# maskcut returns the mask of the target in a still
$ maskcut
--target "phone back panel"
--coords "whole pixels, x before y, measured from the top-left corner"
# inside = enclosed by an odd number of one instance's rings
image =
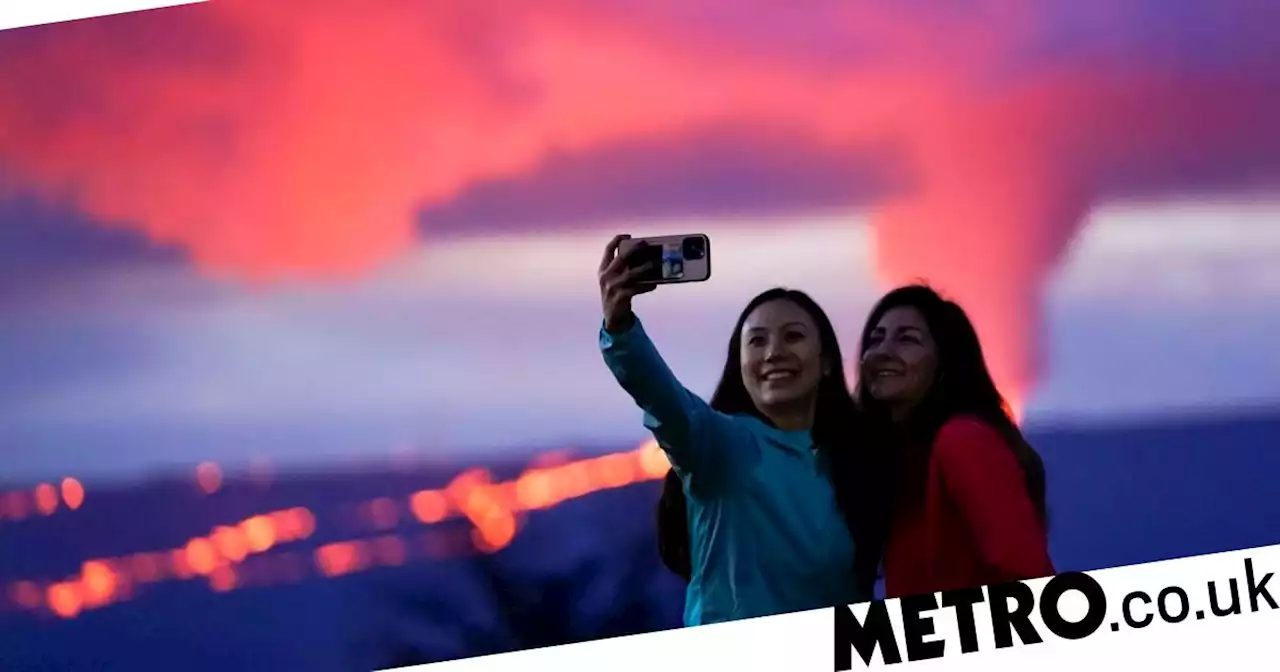
[[[711,276],[711,253],[709,237],[704,234],[676,235],[626,239],[620,245],[618,254],[627,255],[637,246],[643,244],[646,249],[638,252],[629,260],[629,265],[637,267],[651,261],[653,269],[640,278],[639,282],[646,284],[674,284],[707,281]]]

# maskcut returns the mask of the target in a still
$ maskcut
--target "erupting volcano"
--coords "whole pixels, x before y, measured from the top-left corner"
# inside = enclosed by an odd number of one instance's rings
[[[962,12],[928,3],[810,0],[742,13],[736,3],[542,1],[536,8],[504,0],[455,3],[272,2],[223,1],[7,32],[0,39],[0,188],[73,204],[106,226],[127,228],[184,251],[208,273],[264,280],[359,274],[432,237],[414,215],[494,179],[538,181],[541,168],[569,156],[592,158],[621,143],[657,143],[722,128],[782,130],[812,146],[875,157],[883,161],[885,192],[852,204],[873,208],[878,270],[887,283],[924,279],[965,305],[977,322],[999,385],[1019,409],[1040,372],[1039,331],[1045,285],[1087,212],[1101,200],[1275,185],[1280,166],[1280,57],[1271,29],[1280,23],[1280,3],[1263,0],[1174,0],[1122,11],[1105,2],[966,2]],[[695,212],[716,190],[689,188],[687,209]],[[809,164],[799,149],[778,167],[803,171]],[[677,180],[686,175],[658,161]]]

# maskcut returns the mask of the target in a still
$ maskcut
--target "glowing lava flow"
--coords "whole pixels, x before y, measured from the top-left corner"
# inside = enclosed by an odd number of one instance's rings
[[[85,561],[78,575],[48,584],[27,580],[15,582],[8,587],[9,602],[25,612],[46,610],[61,618],[73,618],[84,612],[132,599],[139,585],[204,578],[213,591],[221,592],[243,587],[301,580],[309,573],[294,551],[276,551],[280,546],[311,537],[318,523],[307,508],[296,507],[252,516],[237,523],[215,527],[208,535],[194,538],[179,548]],[[463,472],[443,489],[415,491],[405,502],[417,522],[429,525],[460,517],[472,523],[471,547],[490,554],[508,546],[518,531],[520,515],[596,492],[663,478],[670,464],[652,440],[632,451],[558,464],[540,460],[513,481],[495,483],[485,469],[471,469]],[[416,548],[398,534],[383,534],[377,537],[328,543],[315,549],[310,562],[322,577],[331,578],[378,567],[402,565]],[[399,504],[393,498],[379,497],[364,506],[376,528],[385,530],[397,525]],[[440,540],[426,537],[427,556],[432,556]],[[251,575],[267,576],[254,582],[245,580]]]
[[[63,478],[57,486],[47,483],[42,483],[29,490],[17,490],[0,493],[0,521],[8,520],[16,522],[24,520],[34,513],[43,516],[53,515],[60,510],[75,511],[83,505],[85,494],[84,487],[76,478]]]

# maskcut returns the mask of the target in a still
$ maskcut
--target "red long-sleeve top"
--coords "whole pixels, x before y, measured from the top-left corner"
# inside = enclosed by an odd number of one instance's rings
[[[957,417],[946,422],[934,439],[928,460],[923,496],[908,497],[909,505],[899,508],[885,552],[884,567],[886,597],[891,598],[1053,575],[1055,571],[1048,552],[1047,535],[1026,489],[1024,473],[1004,439],[993,427],[973,417]],[[907,485],[919,493],[919,481]]]

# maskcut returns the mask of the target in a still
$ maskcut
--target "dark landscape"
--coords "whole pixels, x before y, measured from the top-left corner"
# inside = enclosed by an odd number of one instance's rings
[[[190,478],[161,479],[111,490],[86,485],[85,504],[76,510],[0,522],[0,582],[6,589],[0,612],[0,670],[342,671],[382,668],[677,627],[682,587],[657,562],[651,508],[659,489],[654,480],[600,490],[518,515],[519,532],[497,552],[479,552],[472,540],[473,523],[462,517],[426,525],[404,511],[367,520],[372,501],[408,502],[415,491],[443,487],[472,464],[451,467],[318,474],[276,474],[268,483],[228,475],[216,494],[201,493]],[[1125,427],[1031,429],[1030,438],[1044,455],[1049,471],[1054,556],[1060,569],[1092,569],[1280,543],[1280,508],[1273,483],[1280,470],[1280,411],[1227,418],[1170,418]],[[200,575],[138,583],[107,604],[85,608],[69,619],[23,601],[23,594],[84,573],[86,561],[183,547],[193,538],[269,511],[293,511],[302,507],[315,518],[312,533],[246,559],[236,585],[215,590],[211,579]],[[513,479],[524,470],[523,460],[487,466],[496,481]],[[607,453],[601,450],[576,453],[574,459]],[[346,568],[328,577],[322,566]]]

